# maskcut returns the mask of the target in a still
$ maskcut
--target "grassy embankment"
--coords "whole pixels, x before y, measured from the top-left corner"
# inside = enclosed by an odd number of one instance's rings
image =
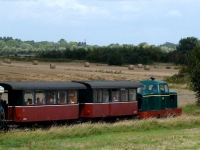
[[[111,124],[101,123],[94,123],[96,124],[88,123],[74,125],[58,127],[55,126],[48,129],[47,130],[37,129],[33,131],[26,130],[20,131],[13,130],[6,133],[0,133],[0,149],[160,149],[197,149],[200,147],[200,143],[199,139],[200,135],[200,111],[198,106],[189,105],[183,107],[184,114],[182,116],[173,118],[174,117],[170,117],[165,119],[157,119],[153,118],[141,120],[126,120]]]

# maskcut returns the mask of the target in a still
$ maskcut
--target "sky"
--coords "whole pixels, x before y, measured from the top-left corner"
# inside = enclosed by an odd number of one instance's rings
[[[64,39],[68,42],[72,41],[79,42],[85,42],[89,45],[93,45],[106,46],[110,44],[130,44],[137,45],[143,42],[145,42],[151,45],[159,45],[168,42],[178,44],[181,38],[194,37],[200,39],[200,21],[199,17],[200,13],[200,0],[0,0],[0,37],[7,36],[20,39],[23,41],[33,40],[36,42],[42,41],[57,42],[61,39]]]

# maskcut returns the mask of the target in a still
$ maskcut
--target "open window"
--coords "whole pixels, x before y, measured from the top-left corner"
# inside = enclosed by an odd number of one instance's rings
[[[120,98],[119,93],[120,93],[118,89],[112,89],[112,102],[116,102],[120,101]]]
[[[35,104],[38,105],[42,105],[46,104],[46,93],[43,91],[35,91]]]
[[[46,92],[46,96],[47,104],[49,104],[47,105],[56,104],[57,95],[56,97],[57,94],[56,91],[48,91]]]
[[[75,91],[68,91],[68,103],[71,104],[77,103],[77,96],[78,94],[77,93],[79,92]]]
[[[34,98],[35,100],[34,95],[34,91],[25,91],[24,94],[24,105],[34,105]]]

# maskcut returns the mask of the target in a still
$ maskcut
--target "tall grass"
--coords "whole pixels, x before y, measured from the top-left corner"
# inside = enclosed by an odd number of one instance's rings
[[[173,149],[181,149],[189,146],[189,149],[199,147],[200,142],[196,144],[199,140],[200,128],[200,119],[199,106],[192,105],[188,105],[183,107],[183,115],[178,117],[171,117],[158,119],[154,118],[145,119],[137,120],[122,120],[115,123],[103,123],[105,122],[91,123],[91,122],[79,124],[59,126],[53,126],[47,129],[37,129],[33,131],[29,129],[19,130],[11,130],[5,133],[0,133],[0,149],[69,149],[103,149],[123,149],[164,149],[168,148]],[[191,145],[188,145],[189,140]],[[188,144],[183,144],[183,142],[187,143]]]

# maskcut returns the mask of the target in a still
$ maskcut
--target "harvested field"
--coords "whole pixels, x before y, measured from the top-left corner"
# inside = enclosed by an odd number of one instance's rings
[[[56,69],[49,69],[49,63],[39,62],[38,65],[32,65],[32,62],[22,62],[12,61],[12,64],[3,63],[3,60],[0,66],[0,81],[61,81],[84,80],[128,80],[137,81],[141,80],[148,79],[153,76],[157,79],[162,80],[166,76],[171,76],[178,73],[178,71],[172,68],[167,70],[165,66],[156,68],[151,66],[151,70],[146,70],[138,68],[134,68],[134,70],[128,70],[127,67],[115,66],[109,66],[105,64],[100,64],[90,63],[90,67],[84,67],[83,63],[56,63]],[[187,90],[177,89],[173,89],[178,92],[179,100],[179,105],[185,105],[189,103],[195,103],[195,97],[193,92]]]

